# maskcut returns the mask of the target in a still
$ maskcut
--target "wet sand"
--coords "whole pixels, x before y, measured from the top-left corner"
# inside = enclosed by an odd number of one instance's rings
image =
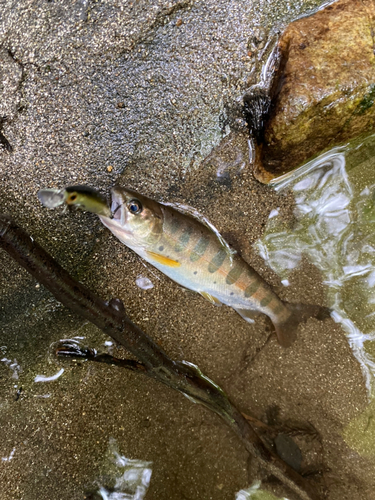
[[[146,120],[158,121],[153,114],[139,114],[144,102],[126,118],[116,102],[137,103],[135,94],[127,98],[126,88],[100,87],[104,81],[116,81],[115,72],[129,74],[129,60],[102,64],[99,77],[94,74],[100,55],[90,46],[92,60],[87,56],[83,70],[79,60],[64,68],[60,52],[56,55],[58,63],[42,63],[39,52],[34,63],[22,46],[17,57],[28,62],[25,87],[13,95],[15,108],[26,99],[29,107],[4,132],[15,147],[15,153],[1,156],[2,193],[0,211],[10,213],[77,278],[103,297],[121,297],[129,316],[160,344],[172,358],[191,361],[224,389],[234,403],[243,411],[271,425],[289,427],[303,454],[302,470],[310,472],[309,480],[324,492],[329,500],[372,499],[375,483],[373,459],[360,457],[342,438],[343,427],[367,408],[368,397],[360,367],[349,347],[344,332],[331,318],[321,323],[313,318],[299,328],[297,342],[289,349],[283,349],[277,344],[265,317],[250,326],[228,307],[214,307],[201,297],[179,287],[151,267],[145,268],[140,259],[112,236],[93,215],[46,210],[39,206],[35,196],[38,188],[84,183],[105,189],[117,182],[163,201],[190,204],[208,218],[226,238],[285,300],[324,305],[326,292],[319,272],[306,261],[292,275],[289,287],[284,287],[251,245],[262,235],[271,210],[278,208],[286,226],[293,227],[293,197],[278,195],[252,178],[246,132],[235,113],[230,126],[231,134],[223,138],[218,125],[214,140],[204,135],[220,114],[216,100],[193,104],[199,113],[185,114],[183,107],[174,115],[174,104],[167,104],[174,121],[167,130],[168,115],[151,135]],[[291,499],[296,498],[275,481],[270,481],[245,451],[241,443],[217,417],[158,383],[118,368],[55,360],[50,347],[60,339],[83,335],[82,343],[102,350],[107,337],[66,310],[2,252],[0,261],[1,315],[0,320],[1,356],[17,364],[0,363],[0,457],[12,459],[0,462],[0,500],[79,500],[103,481],[103,460],[111,437],[115,438],[123,456],[153,461],[153,473],[147,499],[234,499],[235,493],[261,478],[266,488]],[[64,374],[52,383],[33,383],[37,374],[54,375],[63,366]],[[134,284],[139,275],[148,276],[155,286],[145,292]],[[181,15],[177,10],[166,29],[157,25],[155,36],[163,37]],[[121,37],[112,36],[114,54],[122,54]],[[108,28],[98,6],[95,14],[103,33]],[[66,24],[69,13],[53,13]],[[197,92],[204,96],[204,77]],[[192,140],[187,122],[195,126]],[[143,137],[134,129],[138,119]],[[161,111],[166,104],[162,101],[154,105]],[[113,353],[128,356],[119,347]],[[147,18],[145,32],[153,21]],[[8,62],[18,67],[18,61]]]
[[[110,437],[115,437],[124,456],[153,461],[153,474],[147,498],[233,498],[236,491],[251,484],[254,478],[264,478],[267,487],[279,494],[287,494],[281,485],[267,480],[238,440],[215,415],[155,382],[118,368],[55,360],[48,345],[59,339],[85,336],[84,344],[104,349],[105,336],[58,306],[42,291],[45,298],[38,304],[34,322],[30,322],[31,308],[2,330],[2,343],[15,353],[18,364],[28,370],[19,374],[19,380],[10,380],[9,368],[2,363],[2,457],[15,448],[14,457],[2,466],[3,498],[78,498],[95,486]],[[129,316],[157,341],[173,358],[191,361],[223,388],[240,410],[269,424],[289,427],[303,454],[302,469],[313,473],[309,479],[320,488],[327,489],[329,499],[370,498],[374,479],[371,462],[363,459],[347,446],[341,436],[342,428],[367,406],[367,395],[361,370],[350,349],[343,331],[331,318],[322,322],[312,319],[299,328],[297,340],[290,349],[281,349],[274,336],[267,342],[271,329],[269,322],[263,317],[249,326],[231,308],[214,307],[199,296],[183,289],[150,267],[146,268],[137,256],[116,240],[89,215],[84,214],[93,225],[98,242],[90,259],[95,263],[83,280],[104,297],[120,297],[124,302]],[[230,149],[222,147],[206,166],[199,184],[186,180],[184,200],[206,215],[225,235],[229,216],[231,221],[229,235],[232,244],[275,288],[284,300],[324,305],[325,290],[318,271],[306,261],[291,277],[289,287],[284,287],[253,250],[251,243],[261,235],[271,210],[278,206],[286,224],[293,224],[291,198],[278,195],[253,180],[246,156],[246,135],[227,138]],[[230,166],[232,159],[243,155],[245,164],[240,173],[230,175],[225,183],[217,181],[215,161],[218,156]],[[63,366],[66,371],[56,382],[36,384],[32,382],[37,373],[54,374]],[[138,275],[148,276],[155,286],[147,292],[138,288],[134,282]],[[144,192],[148,186],[136,185],[132,179],[122,178],[123,183]],[[14,383],[22,384],[23,389],[17,401]],[[26,317],[28,324],[27,336],[20,328]],[[42,320],[38,318],[42,306],[49,312]],[[205,186],[204,196],[199,196],[197,186]],[[117,347],[117,355],[128,355]],[[170,201],[182,201],[176,194]]]

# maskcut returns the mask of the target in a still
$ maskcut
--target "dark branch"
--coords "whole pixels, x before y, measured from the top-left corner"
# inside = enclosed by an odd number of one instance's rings
[[[265,469],[280,480],[303,500],[318,500],[318,496],[314,490],[301,476],[272,452],[267,449],[260,438],[242,415],[230,402],[222,390],[201,373],[198,368],[193,365],[171,360],[161,348],[126,316],[123,304],[118,298],[105,302],[90,291],[83,285],[72,278],[48,253],[11,219],[0,215],[0,246],[52,293],[56,299],[82,317],[91,322],[122,345],[140,361],[145,374],[186,395],[220,415],[242,440],[249,453],[258,459]]]
[[[80,348],[76,343],[63,341],[55,352],[57,356],[70,358],[76,360],[85,360],[98,362],[121,367],[133,371],[137,371],[147,375],[147,370],[144,364],[134,360],[117,358],[105,353],[98,354],[95,349],[86,348],[84,349]]]

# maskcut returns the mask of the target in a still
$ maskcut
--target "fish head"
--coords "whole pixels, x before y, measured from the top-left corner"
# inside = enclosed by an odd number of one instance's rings
[[[124,243],[131,248],[136,247],[146,247],[153,243],[160,236],[163,223],[163,215],[161,207],[159,203],[136,192],[122,187],[114,187],[111,191],[111,218],[104,217],[100,217],[103,223]]]

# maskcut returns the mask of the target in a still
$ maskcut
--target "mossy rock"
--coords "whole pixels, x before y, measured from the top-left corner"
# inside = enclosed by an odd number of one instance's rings
[[[308,17],[300,19],[290,24],[280,39],[278,46],[284,60],[283,71],[279,79],[279,91],[274,99],[270,118],[266,124],[265,129],[263,152],[263,168],[268,177],[275,177],[294,169],[306,161],[328,149],[364,134],[371,133],[375,127],[375,46],[374,42],[375,20],[375,2],[371,0],[340,0]]]

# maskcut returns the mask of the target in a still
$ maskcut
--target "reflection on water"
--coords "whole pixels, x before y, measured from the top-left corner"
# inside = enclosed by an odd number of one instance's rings
[[[332,308],[335,321],[340,323],[347,334],[349,343],[364,372],[369,393],[372,389],[375,371],[375,364],[371,349],[375,334],[375,203],[374,199],[375,177],[374,165],[375,135],[360,144],[335,148],[293,172],[279,178],[272,183],[277,191],[290,190],[294,193],[296,205],[295,211],[296,223],[292,229],[284,227],[276,215],[269,220],[265,236],[257,244],[260,254],[285,281],[293,269],[299,265],[303,254],[307,255],[313,263],[321,272],[325,283],[328,287],[328,305]]]
[[[255,481],[250,487],[244,490],[240,490],[236,495],[235,500],[287,500],[285,497],[281,498],[275,496],[269,492],[264,490],[260,489],[261,481]]]
[[[12,372],[12,378],[18,380],[19,376],[19,372],[21,371],[21,368],[16,359],[13,360],[13,362],[9,359],[5,357],[4,357],[0,359],[1,363],[2,361]]]
[[[16,448],[14,447],[10,453],[9,456],[5,457],[2,457],[2,462],[8,462],[12,460],[13,459]]]
[[[109,446],[107,456],[103,467],[105,471],[99,483],[99,487],[97,495],[104,500],[141,500],[144,498],[150,483],[152,473],[151,462],[131,459],[119,454],[117,443],[112,437],[109,441]]]
[[[61,368],[58,372],[53,375],[49,376],[42,375],[38,375],[34,378],[34,382],[48,382],[57,380],[64,372],[65,371],[64,368]]]
[[[241,150],[235,150],[235,156],[228,161],[227,159],[225,160],[219,155],[213,157],[212,164],[216,166],[216,175],[219,180],[229,179],[232,175],[239,175],[246,166],[246,162],[243,154]]]

